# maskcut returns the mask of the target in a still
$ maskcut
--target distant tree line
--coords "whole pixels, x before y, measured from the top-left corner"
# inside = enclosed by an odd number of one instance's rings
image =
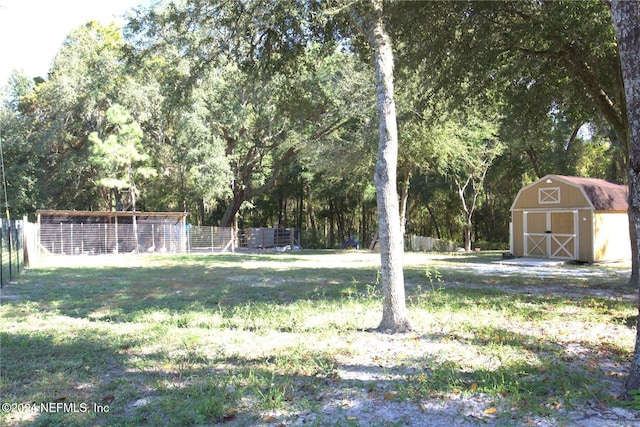
[[[301,229],[306,247],[338,247],[349,237],[357,237],[365,246],[378,231],[376,188],[373,181],[379,128],[371,47],[354,22],[366,9],[346,2],[275,2],[267,8],[257,2],[208,2],[192,0],[132,12],[125,28],[93,21],[73,30],[62,45],[47,76],[35,77],[14,73],[5,85],[0,113],[0,136],[4,150],[9,208],[14,216],[31,215],[38,209],[131,210],[162,211],[189,211],[191,224],[231,226],[283,226]],[[510,206],[519,188],[548,173],[592,176],[625,183],[628,140],[614,28],[605,2],[553,2],[416,2],[383,3],[386,28],[392,41],[398,134],[397,192],[404,232],[452,240],[460,245],[504,248],[508,241]]]

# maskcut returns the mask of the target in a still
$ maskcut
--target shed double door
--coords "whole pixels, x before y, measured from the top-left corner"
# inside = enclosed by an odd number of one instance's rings
[[[529,211],[524,213],[524,252],[525,256],[548,258],[569,259],[577,259],[578,240],[577,229],[577,211]]]

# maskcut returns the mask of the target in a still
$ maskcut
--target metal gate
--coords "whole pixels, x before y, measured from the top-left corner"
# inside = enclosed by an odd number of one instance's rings
[[[524,255],[534,257],[566,259],[577,260],[578,236],[577,230],[578,220],[577,222],[578,215],[577,211],[524,211]]]

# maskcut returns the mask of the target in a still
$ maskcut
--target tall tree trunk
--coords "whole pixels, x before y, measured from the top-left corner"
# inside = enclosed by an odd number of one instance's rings
[[[544,175],[539,161],[535,150],[532,145],[529,145],[525,150],[526,153],[529,157],[531,161],[534,168],[534,170],[538,178],[542,178]]]
[[[638,244],[640,240],[640,2],[634,1],[612,0],[612,16],[618,39],[618,46],[625,91],[629,144],[629,213],[631,240],[635,250],[633,254],[635,260],[633,267],[636,280],[634,284],[638,287],[638,265],[640,265],[640,248]],[[640,389],[640,315],[636,329],[637,333],[634,353],[630,372],[625,385],[627,392]]]
[[[225,210],[220,226],[223,227],[233,227],[236,222],[236,218],[242,204],[245,200],[245,195],[243,190],[233,190],[233,198],[230,203]]]
[[[286,226],[286,200],[284,196],[283,191],[280,191],[278,197],[278,213],[277,224],[279,227],[282,226]]]
[[[429,204],[426,204],[426,207],[429,214],[432,225],[434,228],[436,232],[436,238],[438,239],[442,239],[441,233],[438,226],[438,222],[434,214],[434,213]]]
[[[300,233],[303,227],[304,213],[304,202],[305,192],[304,187],[305,189],[304,181],[300,178],[300,182],[299,195],[297,209],[297,216],[296,227]]]
[[[200,198],[198,201],[199,214],[200,222],[199,226],[204,226],[205,224],[205,205],[204,198]]]
[[[123,211],[123,205],[122,198],[120,190],[116,187],[115,186],[112,190],[115,202],[115,210],[118,211]]]
[[[383,292],[383,315],[377,330],[389,333],[405,332],[411,330],[406,307],[402,259],[403,255],[403,237],[401,231],[398,196],[396,183],[398,144],[397,124],[394,97],[393,70],[393,56],[390,38],[385,28],[383,18],[383,0],[372,0],[374,13],[369,38],[375,54],[375,66],[377,93],[377,102],[379,118],[379,137],[378,156],[375,168],[374,178],[377,194],[379,229],[379,238],[381,257],[381,281]]]
[[[334,205],[332,200],[330,200],[329,203],[329,248],[333,249],[335,246],[335,232]]]
[[[406,231],[407,211],[411,174],[411,170],[409,165],[405,163],[403,176],[402,189],[400,203],[400,218],[401,232],[403,239]]]
[[[360,215],[358,239],[359,239],[361,243],[365,242],[364,236],[365,238],[365,231],[367,227],[366,224],[366,213],[365,202],[361,202],[360,209]]]
[[[464,248],[467,252],[471,250],[471,239],[472,223],[472,219],[475,203],[475,198],[473,204],[469,207],[465,198],[465,192],[470,183],[471,178],[467,179],[467,181],[463,184],[460,180],[456,178],[455,181],[459,197],[460,197],[462,207],[461,212],[463,216],[465,221],[465,225],[463,228],[463,236]]]
[[[131,197],[132,209],[132,221],[135,247],[134,252],[137,254],[139,250],[139,240],[137,223],[136,212],[136,192],[137,190],[133,178],[132,167],[130,163],[128,166],[128,172],[130,183],[130,187],[129,189]]]
[[[473,225],[471,216],[467,216],[465,219],[465,225],[463,230],[464,244],[464,248],[466,252],[470,252],[472,248],[472,229]]]
[[[310,199],[307,205],[307,213],[309,220],[309,225],[311,229],[311,239],[314,245],[319,245],[318,233],[315,215],[312,202]]]

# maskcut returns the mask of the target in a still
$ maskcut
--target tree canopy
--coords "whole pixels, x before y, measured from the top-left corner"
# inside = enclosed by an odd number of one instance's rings
[[[195,224],[255,226],[280,224],[300,228],[308,245],[338,248],[347,237],[356,236],[366,246],[379,229],[373,183],[378,137],[373,51],[362,25],[375,4],[366,2],[275,2],[267,9],[254,2],[207,2],[192,0],[155,6],[131,15],[124,31],[115,25],[92,22],[71,31],[46,77],[34,80],[16,73],[3,89],[0,132],[6,159],[10,208],[18,215],[32,215],[37,208],[116,209],[116,193],[102,184],[108,168],[96,158],[97,141],[106,141],[116,131],[106,112],[120,105],[140,127],[139,152],[150,156],[142,163],[155,173],[140,177],[138,208],[150,210],[187,210]],[[576,174],[625,182],[628,136],[614,31],[606,4],[598,1],[553,2],[382,2],[385,26],[392,41],[398,136],[397,190],[403,231],[453,240],[459,245],[507,248],[509,207],[520,186],[548,173]],[[485,179],[465,186],[475,167],[464,159],[478,161]],[[473,151],[490,143],[485,164]],[[485,129],[480,138],[473,129]]]

